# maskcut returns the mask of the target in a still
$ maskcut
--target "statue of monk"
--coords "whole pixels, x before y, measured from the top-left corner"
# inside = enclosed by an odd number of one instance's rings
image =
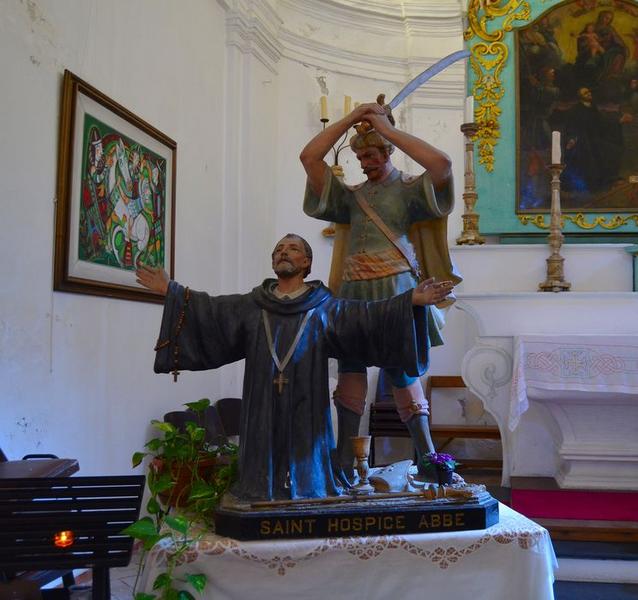
[[[138,283],[166,297],[156,353],[155,372],[177,374],[178,370],[213,369],[245,358],[239,440],[239,480],[231,491],[242,501],[310,498],[336,496],[343,492],[332,463],[334,445],[328,387],[328,359],[350,357],[367,365],[394,366],[416,377],[423,372],[428,359],[427,314],[432,304],[445,300],[452,288],[452,282],[425,281],[414,289],[383,302],[370,302],[338,299],[319,281],[304,281],[311,269],[312,249],[299,235],[288,234],[277,243],[272,253],[272,265],[276,278],[268,279],[248,293],[216,296],[186,288],[169,278],[162,269],[142,265],[137,271]]]

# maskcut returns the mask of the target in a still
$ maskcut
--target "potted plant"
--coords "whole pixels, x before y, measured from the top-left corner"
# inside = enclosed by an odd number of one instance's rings
[[[235,478],[236,470],[237,446],[233,444],[215,446],[206,442],[206,431],[203,426],[204,414],[210,403],[207,398],[184,405],[194,413],[195,420],[186,422],[183,429],[162,421],[152,419],[151,423],[161,434],[145,443],[146,452],[134,452],[132,459],[133,468],[138,466],[148,458],[147,483],[150,494],[146,507],[147,515],[125,529],[125,533],[141,541],[143,552],[138,573],[139,578],[147,553],[159,545],[166,550],[166,568],[153,582],[154,594],[137,593],[134,600],[176,600],[195,599],[191,592],[175,588],[178,582],[189,584],[198,593],[206,587],[206,575],[198,573],[188,573],[179,581],[174,575],[174,570],[190,547],[208,530],[213,527],[213,511]]]
[[[432,480],[439,483],[439,485],[450,485],[453,480],[453,475],[457,466],[459,465],[451,454],[433,452],[424,455],[422,459],[423,466]]]

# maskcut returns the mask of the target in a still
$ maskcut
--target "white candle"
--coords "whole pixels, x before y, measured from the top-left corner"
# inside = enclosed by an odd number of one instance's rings
[[[561,164],[561,150],[560,131],[552,131],[551,160],[552,164]]]
[[[320,119],[323,120],[328,120],[328,119],[327,96],[321,96],[320,101]]]
[[[464,118],[465,123],[474,123],[474,99],[473,95],[471,95],[466,97],[465,101]]]
[[[352,110],[352,100],[350,96],[346,95],[344,98],[344,116],[347,116]]]

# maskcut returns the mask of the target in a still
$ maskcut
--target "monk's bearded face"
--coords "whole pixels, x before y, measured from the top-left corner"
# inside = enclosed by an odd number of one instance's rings
[[[279,277],[286,278],[293,277],[299,274],[305,274],[310,264],[310,260],[306,255],[305,249],[301,240],[293,237],[288,237],[282,239],[276,246],[272,256],[272,267],[275,273]]]

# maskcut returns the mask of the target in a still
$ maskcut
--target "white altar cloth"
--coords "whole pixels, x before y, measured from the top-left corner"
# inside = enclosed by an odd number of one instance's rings
[[[587,394],[612,394],[638,397],[638,336],[600,335],[523,335],[514,337],[513,372],[508,428],[513,432],[517,427],[521,417],[529,409],[529,397],[546,391],[568,397],[570,392],[581,392],[572,396],[581,398]]]
[[[500,503],[500,523],[486,530],[394,536],[243,542],[209,533],[195,545],[184,563],[178,567],[178,573],[204,573],[209,578],[204,597],[219,600],[287,600],[386,599],[439,597],[448,600],[512,600],[552,600],[554,573],[557,563],[548,532],[537,524]],[[149,555],[143,572],[139,591],[152,592],[153,581],[161,571],[165,552],[156,550]]]

